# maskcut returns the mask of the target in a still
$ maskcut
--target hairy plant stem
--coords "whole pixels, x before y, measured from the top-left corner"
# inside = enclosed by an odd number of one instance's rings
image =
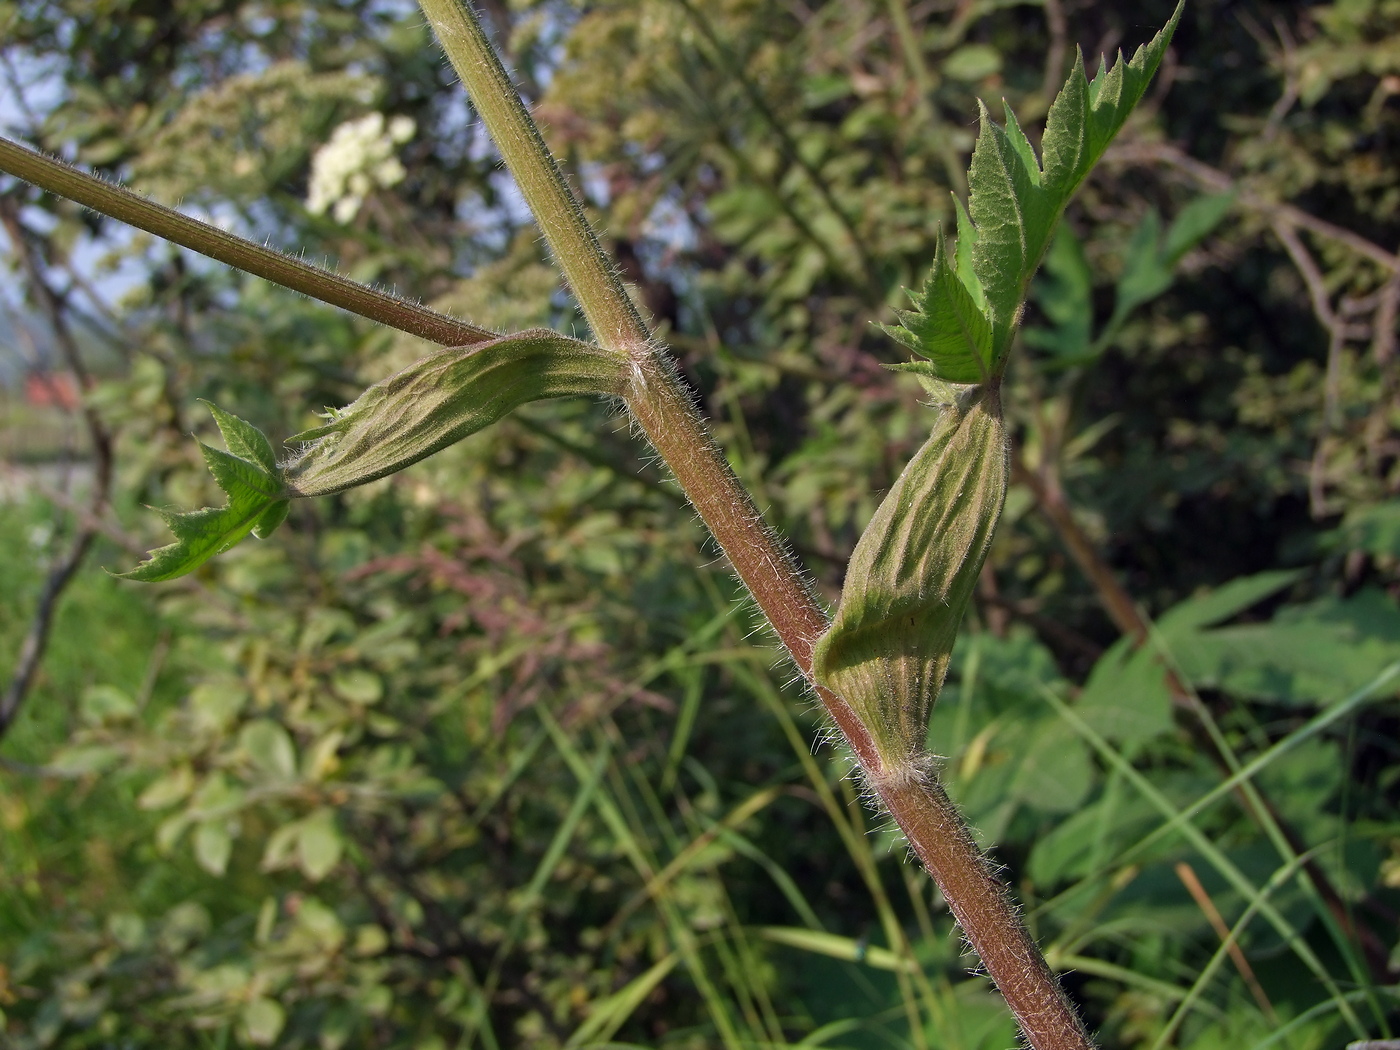
[[[626,400],[634,419],[669,467],[803,674],[810,679],[813,647],[830,622],[793,558],[765,523],[749,495],[729,467],[666,356],[639,315],[472,10],[461,0],[418,0],[538,222],[600,345],[629,359],[633,376]],[[1029,1044],[1037,1050],[1085,1050],[1093,1045],[959,814],[929,770],[885,765],[866,726],[842,698],[816,685],[817,695],[848,741],[869,782],[935,878],[966,935],[1010,1005]]]
[[[446,346],[472,345],[497,338],[497,334],[376,290],[182,214],[0,136],[0,171],[125,223],[292,290],[394,328]]]

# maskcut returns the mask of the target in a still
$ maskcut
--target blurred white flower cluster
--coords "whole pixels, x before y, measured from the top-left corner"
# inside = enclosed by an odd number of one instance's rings
[[[412,139],[416,130],[415,121],[400,114],[387,121],[381,112],[373,112],[362,117],[340,124],[333,132],[329,140],[313,155],[306,207],[312,214],[321,215],[329,209],[337,223],[348,223],[355,217],[368,194],[377,187],[388,188],[401,181],[407,173],[396,155],[396,147]]]

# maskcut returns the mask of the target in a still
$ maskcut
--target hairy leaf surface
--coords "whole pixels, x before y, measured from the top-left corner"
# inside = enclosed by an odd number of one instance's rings
[[[1050,108],[1042,141],[1043,163],[1008,105],[1004,107],[1005,127],[994,122],[985,106],[980,109],[980,129],[969,172],[968,210],[958,209],[958,236],[952,282],[941,241],[928,282],[915,300],[916,312],[900,314],[901,325],[885,331],[933,363],[923,371],[946,382],[974,383],[997,378],[1004,367],[1030,281],[1047,250],[1066,205],[1142,97],[1178,24],[1182,9],[1180,5],[1166,26],[1128,61],[1120,54],[1111,68],[1106,60],[1092,83],[1086,77],[1082,55],[1077,55],[1070,77]],[[969,302],[983,315],[980,323],[989,333],[986,349],[970,341]]]
[[[230,451],[226,452],[199,443],[207,466],[228,498],[227,506],[187,512],[159,511],[177,541],[151,552],[147,560],[120,577],[146,582],[170,580],[189,573],[210,558],[234,546],[256,528],[260,537],[269,534],[286,515],[287,495],[268,440],[256,427],[211,405],[211,410]]]

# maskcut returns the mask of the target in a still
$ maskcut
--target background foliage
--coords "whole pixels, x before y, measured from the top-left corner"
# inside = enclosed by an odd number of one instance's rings
[[[10,671],[45,577],[83,527],[85,442],[111,434],[117,475],[94,551],[63,598],[44,668],[0,751],[0,1045],[17,1047],[841,1046],[1007,1047],[1015,1030],[985,981],[967,974],[948,911],[857,794],[817,722],[680,498],[606,405],[544,402],[390,480],[295,508],[289,528],[159,589],[105,577],[166,537],[140,507],[218,503],[189,432],[216,441],[198,396],[285,436],[428,349],[4,182],[0,194],[12,255],[6,371],[17,376],[67,341],[92,371],[91,421],[8,398],[1,424],[0,671]],[[1394,1028],[1400,956],[1400,717],[1392,668],[1400,655],[1395,243],[1400,242],[1400,10],[1385,0],[1290,4],[1192,4],[1147,104],[1072,207],[1035,289],[1005,393],[1016,444],[1008,509],[929,735],[954,792],[1011,880],[1051,960],[1109,1047],[1329,1047]],[[903,354],[878,328],[921,282],[964,182],[978,98],[1007,97],[1032,133],[1073,54],[1137,46],[1171,11],[1106,3],[640,1],[603,6],[517,0],[482,5],[640,298],[660,323],[737,469],[833,600],[855,537],[932,422],[913,378],[880,368]],[[230,225],[490,326],[583,328],[510,185],[411,5],[377,0],[9,1],[0,4],[9,132]],[[127,274],[115,307],[91,287],[107,268]]]

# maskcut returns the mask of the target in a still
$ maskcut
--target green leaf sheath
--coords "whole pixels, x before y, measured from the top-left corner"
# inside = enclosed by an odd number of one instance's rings
[[[352,404],[334,414],[330,423],[287,439],[310,444],[282,467],[290,495],[309,496],[329,494],[392,474],[493,423],[526,402],[571,395],[620,396],[630,363],[622,356],[546,329],[533,329],[465,349],[443,349],[371,387]]]
[[[983,386],[942,411],[931,434],[877,510],[853,553],[834,624],[815,647],[814,670],[817,680],[844,698],[862,716],[887,766],[897,767],[922,756],[929,709],[941,688],[957,632],[980,571],[1005,498],[1007,479],[1007,436],[995,392]]]
[[[493,423],[521,404],[541,399],[581,394],[615,396],[621,393],[629,363],[623,357],[545,329],[535,329],[469,347],[441,350],[372,386],[351,405],[333,413],[330,423],[290,439],[306,444],[296,455],[279,464],[269,439],[252,424],[208,404],[229,451],[200,444],[207,466],[228,498],[227,506],[184,513],[160,511],[177,539],[122,577],[151,583],[180,577],[242,540],[249,532],[264,539],[286,519],[290,498],[333,493],[392,474]]]
[[[1104,65],[1091,83],[1086,77],[1082,55],[1078,55],[1068,80],[1050,108],[1042,141],[1042,163],[1009,107],[1004,107],[1005,127],[996,124],[982,105],[980,130],[969,171],[969,199],[966,211],[959,204],[954,268],[950,271],[941,245],[929,280],[915,301],[916,313],[900,315],[901,326],[886,331],[933,363],[923,371],[946,382],[973,383],[1000,376],[1012,343],[1029,283],[1051,241],[1057,224],[1072,195],[1106,149],[1144,93],[1178,24],[1182,9],[1180,5],[1167,25],[1129,60]],[[984,351],[980,331],[974,331],[965,318],[969,304],[976,306],[989,333]]]

